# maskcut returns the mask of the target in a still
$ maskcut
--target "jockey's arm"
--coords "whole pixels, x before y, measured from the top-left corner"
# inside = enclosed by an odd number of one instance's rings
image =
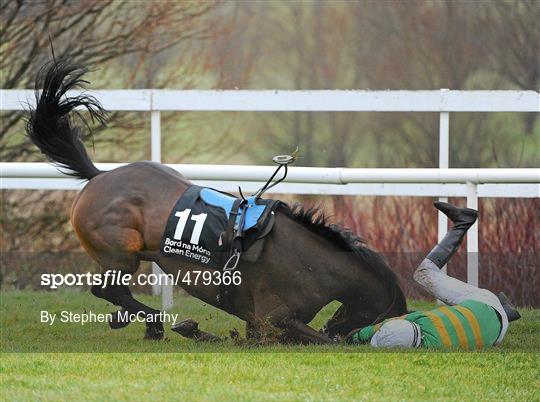
[[[361,329],[354,332],[351,335],[350,334],[346,340],[347,343],[360,344],[369,343],[371,339],[380,327],[382,325],[378,324],[376,325],[372,325],[365,327],[361,328]]]

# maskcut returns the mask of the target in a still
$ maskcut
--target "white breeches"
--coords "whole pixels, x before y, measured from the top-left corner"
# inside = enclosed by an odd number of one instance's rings
[[[415,281],[419,284],[428,292],[436,298],[442,301],[448,305],[455,305],[467,300],[472,300],[482,302],[494,308],[502,318],[502,329],[497,344],[501,341],[508,327],[508,322],[506,314],[497,296],[488,290],[479,288],[461,281],[447,275],[443,272],[430,260],[424,259],[415,271],[413,276]]]

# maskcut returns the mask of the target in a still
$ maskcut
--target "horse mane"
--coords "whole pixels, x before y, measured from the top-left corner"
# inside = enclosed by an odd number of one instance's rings
[[[371,270],[374,274],[388,284],[398,286],[399,281],[397,276],[388,265],[381,255],[368,247],[365,241],[351,230],[336,224],[328,224],[328,218],[320,207],[315,206],[306,208],[299,204],[295,204],[291,207],[285,204],[284,212],[294,221],[302,225],[312,232],[317,234],[344,250],[353,252],[357,254],[367,268]]]

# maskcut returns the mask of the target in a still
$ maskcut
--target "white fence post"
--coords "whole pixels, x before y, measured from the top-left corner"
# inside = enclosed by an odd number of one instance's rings
[[[173,282],[163,275],[164,273],[159,266],[159,265],[154,262],[152,264],[152,272],[155,276],[160,275],[160,283],[152,285],[152,294],[157,295],[162,294],[162,310],[170,310],[173,306]],[[161,162],[161,117],[159,111],[151,110],[151,160],[157,162]],[[163,283],[164,279],[166,283]]]
[[[171,310],[174,304],[173,295],[173,279],[168,276],[164,277],[166,279],[165,283],[162,283],[162,290],[161,288],[162,296],[162,309],[163,311],[167,311]]]
[[[449,112],[440,112],[439,117],[439,169],[445,169],[449,167]],[[447,216],[439,210],[438,213],[438,242],[441,242],[447,232],[448,220]],[[439,197],[439,201],[444,202],[448,202],[448,197]],[[447,267],[446,265],[442,267],[442,271],[446,273],[447,271]],[[441,301],[437,300],[437,304],[445,304]],[[441,91],[447,91],[447,89],[441,89]]]
[[[439,121],[439,169],[447,169],[449,166],[449,112],[440,112]],[[438,241],[441,241],[447,232],[447,224],[448,220],[446,215],[439,211],[438,214]],[[448,201],[448,197],[439,197],[439,201],[446,202]],[[445,273],[447,269],[446,265],[442,269]],[[441,91],[448,91],[448,89],[441,89]]]
[[[151,160],[157,162],[161,162],[161,144],[160,121],[160,111],[151,111]],[[162,288],[160,284],[157,283],[152,285],[152,294],[157,295],[161,294]],[[163,273],[163,272],[157,264],[153,262],[152,265],[152,273],[157,276]]]
[[[161,117],[159,111],[151,110],[151,160],[157,162],[161,162]],[[162,310],[170,310],[173,306],[173,283],[167,278],[164,283],[159,283],[152,285],[152,294],[157,295],[162,294]],[[158,265],[153,262],[152,265],[152,273],[157,276],[160,275],[160,280],[163,281],[165,277],[164,273]]]
[[[151,159],[156,162],[161,162],[161,130],[160,111],[151,110]],[[160,292],[162,296],[162,311],[170,310],[173,306],[173,282],[169,278],[162,275],[160,279],[166,278],[164,283],[153,285],[153,294],[157,296]],[[165,274],[156,263],[152,263],[152,273],[158,275]]]
[[[161,162],[161,117],[160,112],[154,110],[151,112],[150,129],[150,155],[151,159],[155,162]],[[154,261],[152,264],[152,273],[157,276],[163,273],[160,267]],[[157,295],[161,294],[161,285],[157,283],[152,286],[152,294],[156,296]]]
[[[478,269],[479,260],[478,249],[478,220],[469,230],[467,233],[467,283],[476,286],[479,284],[478,278],[479,274]],[[478,201],[477,184],[472,182],[467,182],[467,207],[478,210]]]
[[[157,162],[161,163],[161,132],[160,115],[160,111],[152,111],[151,114],[151,160]]]

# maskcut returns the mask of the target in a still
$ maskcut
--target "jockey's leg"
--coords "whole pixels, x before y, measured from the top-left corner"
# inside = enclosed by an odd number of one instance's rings
[[[488,290],[479,288],[450,277],[440,270],[445,265],[458,249],[468,229],[473,225],[477,218],[477,211],[466,208],[458,208],[447,203],[436,202],[434,206],[449,217],[454,224],[440,243],[429,253],[416,270],[414,274],[415,281],[436,298],[451,306],[466,300],[473,300],[480,301],[492,306],[498,311],[504,310],[510,322],[520,318],[520,314],[512,305],[502,292],[498,297]]]
[[[478,299],[478,294],[484,291],[484,290],[456,279],[447,275],[443,272],[430,260],[425,258],[415,271],[414,276],[414,280],[425,290],[433,296],[438,299],[449,305],[455,305],[465,300],[474,299]]]
[[[441,202],[434,202],[435,207],[446,215],[452,221],[454,225],[447,233],[440,243],[433,248],[426,258],[433,262],[438,268],[442,268],[450,259],[455,253],[461,244],[465,235],[468,230],[475,222],[479,213],[475,210],[467,208],[459,208],[447,203]]]
[[[468,229],[473,225],[477,218],[477,211],[466,208],[458,208],[446,203],[436,202],[435,206],[449,217],[453,221],[454,225],[447,233],[441,242],[435,246],[422,262],[416,270],[414,274],[414,279],[418,283],[427,291],[435,297],[450,305],[456,304],[471,297],[474,294],[478,293],[481,289],[450,277],[440,270],[450,259],[455,253],[461,244]]]

